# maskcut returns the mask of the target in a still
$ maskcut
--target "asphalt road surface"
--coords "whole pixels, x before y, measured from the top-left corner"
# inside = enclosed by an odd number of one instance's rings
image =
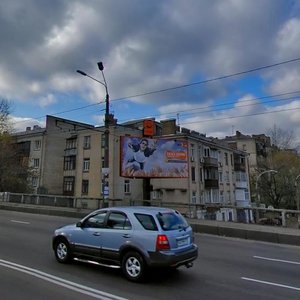
[[[290,299],[300,299],[300,247],[275,244],[198,234],[195,235],[195,240],[199,247],[199,257],[192,268],[188,269],[184,267],[172,272],[151,272],[146,282],[140,284],[128,282],[119,271],[76,262],[66,265],[56,263],[51,246],[52,231],[59,226],[78,221],[70,218],[20,213],[11,211],[0,211],[0,300],[20,299],[25,300],[57,299],[72,300],[82,299],[86,300],[95,299],[139,299],[143,300],[154,299],[172,300],[181,299],[210,299],[215,300],[224,299],[263,300]]]

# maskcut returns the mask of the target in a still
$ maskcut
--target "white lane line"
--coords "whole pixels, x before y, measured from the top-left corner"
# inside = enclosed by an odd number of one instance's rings
[[[97,299],[106,300],[128,300],[128,299],[98,290],[70,281],[64,279],[38,270],[21,265],[11,262],[0,259],[0,266],[1,266],[25,273],[30,275],[41,279],[64,287],[77,292],[93,297]]]
[[[265,257],[257,256],[253,256],[254,258],[259,259],[271,261],[286,263],[291,264],[300,265],[300,262],[290,261],[286,260],[276,259]]]
[[[9,220],[14,223],[26,224],[30,224],[30,222],[21,221],[17,220]]]
[[[265,281],[263,281],[251,278],[243,277],[240,278],[247,281],[250,281],[263,284],[270,285],[274,286],[279,287],[295,290],[300,291],[300,288],[286,285],[276,283]]]

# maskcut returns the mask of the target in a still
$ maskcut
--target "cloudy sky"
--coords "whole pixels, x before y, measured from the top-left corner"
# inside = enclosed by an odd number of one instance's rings
[[[265,133],[274,126],[293,131],[300,142],[300,2],[284,0],[67,0],[0,0],[0,98],[11,102],[12,114],[16,130],[20,131],[35,124],[44,126],[46,114],[96,125],[103,125],[105,87],[90,78],[78,74],[76,70],[81,70],[98,80],[103,81],[102,75],[97,66],[97,62],[102,61],[110,97],[110,110],[120,123],[135,119],[154,117],[158,120],[173,118],[182,126],[211,136],[220,137],[233,134],[237,129],[245,134]]]

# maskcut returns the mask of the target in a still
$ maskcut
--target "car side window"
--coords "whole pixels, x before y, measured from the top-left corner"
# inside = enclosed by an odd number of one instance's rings
[[[132,228],[131,224],[129,220],[125,214],[120,212],[111,212],[107,220],[107,228],[115,229],[128,230]]]
[[[101,212],[88,218],[85,222],[85,227],[98,228],[103,228],[104,226],[104,221],[107,214],[107,212]]]
[[[136,213],[135,215],[138,221],[140,222],[144,229],[153,231],[157,231],[158,229],[154,219],[152,215],[142,214]]]

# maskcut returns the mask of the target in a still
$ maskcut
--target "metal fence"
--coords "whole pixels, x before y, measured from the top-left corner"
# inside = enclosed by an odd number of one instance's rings
[[[35,205],[61,207],[80,209],[87,209],[92,210],[104,207],[126,205],[135,206],[139,205],[146,206],[152,205],[153,206],[169,207],[178,210],[188,218],[206,220],[210,220],[247,223],[254,223],[263,225],[280,226],[294,228],[300,228],[300,211],[259,207],[242,207],[218,205],[206,204],[191,204],[172,202],[164,202],[157,200],[143,200],[139,201],[125,200],[107,200],[96,198],[80,198],[68,196],[27,194],[23,194],[3,192],[0,195],[0,202],[7,202],[28,205]]]

